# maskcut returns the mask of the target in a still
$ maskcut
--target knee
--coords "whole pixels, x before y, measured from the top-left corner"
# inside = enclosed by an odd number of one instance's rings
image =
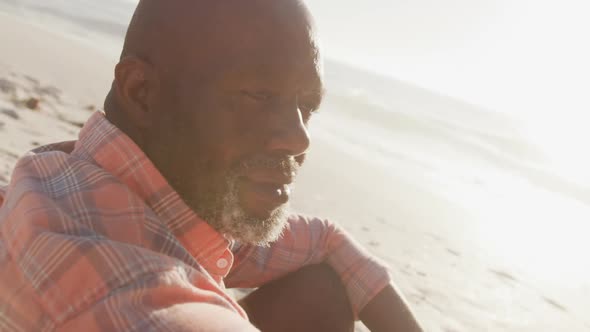
[[[354,327],[354,319],[350,303],[345,289],[340,278],[331,267],[325,264],[321,264],[307,267],[298,272],[295,277],[300,279],[298,283],[300,288],[294,299],[300,303],[300,304],[317,326],[323,326],[317,331],[351,331]]]
[[[296,290],[294,294],[295,298],[315,309],[316,312],[324,312],[322,311],[335,312],[337,311],[345,313],[351,310],[346,291],[338,275],[334,272],[332,268],[325,264],[307,266],[289,276],[293,281],[293,285]]]
[[[265,331],[354,331],[354,319],[348,297],[339,277],[329,266],[322,264],[305,267],[283,278],[264,286],[247,299],[247,305],[259,310],[248,310],[258,327]],[[267,328],[271,326],[278,326],[280,320],[283,327],[279,329]]]

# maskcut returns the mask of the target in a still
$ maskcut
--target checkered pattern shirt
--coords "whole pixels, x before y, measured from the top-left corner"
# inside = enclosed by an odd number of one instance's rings
[[[246,313],[225,290],[234,287],[248,288],[260,286],[309,264],[326,262],[341,276],[355,314],[391,281],[386,268],[357,244],[338,226],[326,220],[297,216],[291,217],[283,237],[268,247],[233,244],[199,218],[183,201],[134,142],[106,119],[102,112],[95,112],[81,131],[78,140],[45,146],[25,155],[16,165],[9,186],[0,189],[0,331],[7,331],[189,331],[200,324],[185,310],[187,305],[196,303],[226,309],[247,320]]]

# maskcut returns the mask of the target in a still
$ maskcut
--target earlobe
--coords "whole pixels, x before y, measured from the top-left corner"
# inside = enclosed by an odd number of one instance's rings
[[[139,58],[134,56],[128,56],[121,59],[115,68],[115,82],[117,97],[121,109],[119,111],[127,113],[126,115],[136,126],[145,127],[149,126],[151,122],[151,115],[148,101],[149,97],[150,79],[150,75],[152,70],[151,65]]]

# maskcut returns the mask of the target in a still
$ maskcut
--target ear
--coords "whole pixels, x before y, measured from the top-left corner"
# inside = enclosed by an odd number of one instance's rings
[[[120,111],[124,113],[135,125],[141,128],[149,127],[152,122],[153,113],[148,102],[150,93],[154,87],[154,71],[152,66],[144,60],[134,56],[129,56],[121,59],[115,68],[115,90],[118,96]]]

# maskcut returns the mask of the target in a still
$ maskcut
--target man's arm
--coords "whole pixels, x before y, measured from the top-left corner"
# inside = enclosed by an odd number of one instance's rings
[[[258,330],[247,320],[232,309],[228,301],[205,285],[206,279],[201,282],[203,289],[194,287],[187,282],[183,283],[175,278],[174,274],[148,276],[116,291],[102,300],[57,326],[56,332],[82,331],[95,332],[120,331],[137,331],[158,332],[163,331],[186,332],[254,332]]]
[[[151,308],[139,305],[119,306],[116,312],[110,312],[111,316],[107,316],[107,312],[100,305],[70,320],[55,330],[58,332],[80,331],[95,332],[120,331],[151,331],[155,332],[164,331],[187,332],[254,332],[259,331],[247,321],[225,308],[207,303],[180,303],[166,308]]]
[[[359,315],[362,322],[373,332],[399,331],[410,332],[419,332],[423,331],[400,292],[396,290],[395,286],[391,284],[386,287],[363,308]]]
[[[356,318],[361,312],[368,313],[369,321],[379,322],[376,318],[382,313],[389,318],[410,313],[404,301],[398,301],[396,306],[391,305],[396,297],[389,298],[387,289],[392,283],[387,267],[370,254],[341,229],[333,223],[325,220],[301,217],[293,217],[290,221],[287,229],[281,239],[268,247],[242,245],[235,252],[235,264],[230,274],[226,279],[227,288],[238,287],[258,287],[308,265],[326,263],[331,266],[340,277],[345,288]],[[384,300],[374,302],[376,294],[384,294]],[[365,311],[365,306],[369,303],[373,304]],[[397,298],[402,299],[392,287]],[[381,308],[381,303],[385,303],[386,307]],[[399,309],[399,313],[391,311]],[[381,326],[375,323],[374,327]]]

